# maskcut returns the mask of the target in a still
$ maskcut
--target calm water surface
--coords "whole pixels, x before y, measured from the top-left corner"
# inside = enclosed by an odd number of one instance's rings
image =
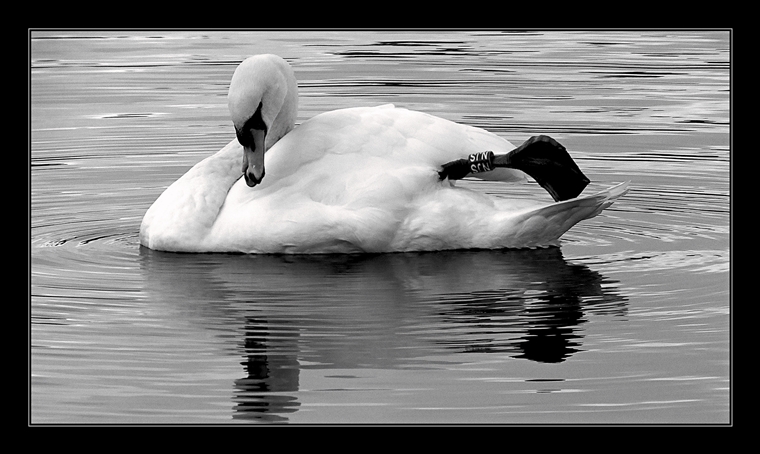
[[[159,32],[33,31],[30,40],[30,423],[727,423],[731,422],[730,278],[730,34],[726,31],[633,32]],[[588,192],[631,179],[632,191],[603,214],[576,226],[563,237],[562,248],[352,256],[297,257],[159,253],[139,247],[138,232],[142,215],[159,194],[190,167],[234,138],[226,107],[227,84],[236,66],[246,55],[275,52],[292,63],[300,83],[300,122],[322,111],[390,102],[491,130],[516,144],[536,134],[549,134],[565,144],[592,182]],[[468,186],[505,197],[549,198],[534,182],[519,186],[466,181]]]

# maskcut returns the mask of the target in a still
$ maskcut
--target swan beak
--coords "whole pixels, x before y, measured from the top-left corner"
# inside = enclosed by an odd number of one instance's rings
[[[260,183],[264,177],[265,173],[264,160],[264,156],[265,152],[264,147],[266,131],[254,129],[251,131],[253,135],[253,147],[245,146],[244,149],[242,170],[246,183],[249,187],[253,187]]]

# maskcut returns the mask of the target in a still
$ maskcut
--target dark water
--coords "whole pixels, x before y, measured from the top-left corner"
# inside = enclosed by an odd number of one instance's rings
[[[622,32],[156,32],[32,31],[30,42],[30,423],[40,423],[727,423],[731,421],[729,92],[730,36],[728,31]],[[564,236],[562,248],[352,256],[297,257],[159,253],[139,247],[138,230],[142,215],[163,189],[200,160],[234,138],[226,107],[226,88],[237,63],[252,53],[275,52],[292,62],[300,85],[300,122],[324,110],[389,102],[488,129],[517,144],[535,134],[550,134],[566,146],[592,181],[588,192],[630,179],[633,189],[604,214],[579,224]],[[548,197],[539,186],[468,182],[470,186],[506,197]]]

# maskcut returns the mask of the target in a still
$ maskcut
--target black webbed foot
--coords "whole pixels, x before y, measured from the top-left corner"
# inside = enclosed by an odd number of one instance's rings
[[[507,154],[495,156],[491,151],[471,154],[467,159],[460,159],[444,164],[439,172],[440,181],[448,178],[452,180],[461,179],[472,173],[490,171],[497,167],[513,168],[524,172],[530,176],[550,194],[556,202],[576,198],[590,182],[582,172],[564,147],[551,137],[541,135],[532,137]]]

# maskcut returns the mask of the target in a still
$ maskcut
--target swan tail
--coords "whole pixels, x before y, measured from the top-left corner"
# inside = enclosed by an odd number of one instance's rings
[[[557,244],[559,237],[580,221],[594,217],[606,209],[629,190],[629,182],[624,182],[592,195],[561,201],[545,206],[528,210],[518,215],[514,222],[521,227],[514,237],[517,241],[530,247],[553,245]]]

